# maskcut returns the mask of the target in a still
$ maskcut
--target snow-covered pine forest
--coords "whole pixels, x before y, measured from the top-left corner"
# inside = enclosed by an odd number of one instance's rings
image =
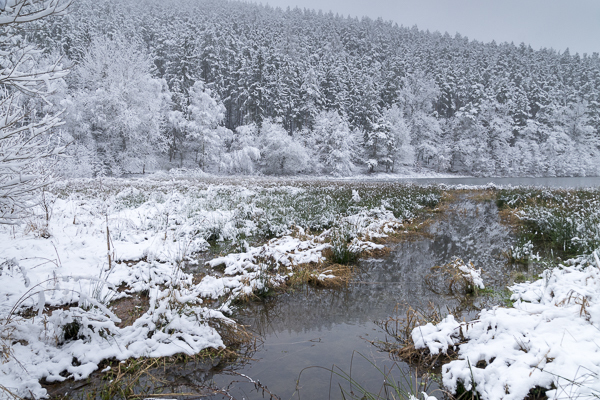
[[[53,92],[42,99],[21,97],[21,105],[32,118],[60,113],[65,123],[54,133],[53,140],[67,145],[68,157],[59,160],[60,171],[65,177],[118,175],[174,168],[197,168],[215,174],[300,174],[344,176],[370,172],[401,172],[407,168],[483,176],[557,176],[598,175],[600,150],[600,60],[598,54],[584,55],[550,49],[534,50],[525,44],[482,43],[463,37],[403,27],[383,20],[358,19],[310,10],[274,8],[235,1],[197,0],[76,0],[64,16],[42,19],[15,28],[29,44],[43,50],[27,61],[43,68],[60,58],[61,65],[72,72],[48,82]]]
[[[600,166],[600,55],[582,56],[507,44],[486,44],[367,19],[354,19],[298,9],[285,11],[247,3],[216,0],[0,0],[0,399],[47,398],[66,388],[88,398],[127,398],[170,393],[216,393],[233,399],[228,386],[218,386],[209,374],[179,375],[177,382],[140,376],[156,364],[166,373],[168,365],[210,359],[213,367],[236,361],[234,369],[262,359],[256,379],[239,372],[264,397],[261,373],[289,398],[298,393],[301,373],[311,368],[292,346],[307,345],[319,353],[314,363],[326,386],[311,381],[303,387],[331,396],[334,373],[356,389],[354,377],[320,367],[324,362],[341,365],[324,348],[335,348],[337,356],[351,352],[351,372],[358,339],[413,363],[413,355],[442,367],[435,381],[448,396],[464,391],[483,400],[600,398],[600,358],[596,342],[600,318],[600,192],[596,189],[571,190],[523,187],[407,185],[394,180],[240,177],[244,174],[354,176],[367,173],[567,176],[598,175]],[[248,303],[283,293],[301,296],[284,306],[327,320],[295,330],[287,321],[298,318],[284,308],[269,315],[285,314],[278,334],[305,332],[307,340],[283,339],[286,350],[271,352],[286,368],[259,355],[253,333],[268,341],[268,331],[255,326],[249,331],[238,311]],[[417,308],[433,293],[452,315],[427,317]],[[407,308],[404,323],[385,310],[386,303]],[[433,400],[415,380],[415,393],[400,398]],[[391,388],[387,375],[374,377],[380,391]],[[373,321],[375,310],[390,318],[363,326],[361,319]],[[337,323],[346,333],[320,336]],[[368,335],[385,330],[385,343]],[[364,357],[378,372],[390,370]],[[270,374],[267,365],[292,375]],[[477,320],[459,321],[479,310]],[[437,291],[435,277],[449,290]],[[346,316],[336,304],[350,305]],[[300,359],[298,373],[289,360]],[[333,294],[320,298],[313,289]],[[70,382],[88,380],[75,389]]]

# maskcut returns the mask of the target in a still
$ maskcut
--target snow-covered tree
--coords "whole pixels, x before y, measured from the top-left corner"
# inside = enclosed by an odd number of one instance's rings
[[[442,135],[443,131],[439,120],[433,116],[422,111],[418,111],[411,115],[409,121],[409,127],[411,131],[412,143],[411,143],[415,150],[416,161],[422,165],[438,169],[442,168],[446,168],[447,157],[445,153],[445,149]]]
[[[450,119],[449,129],[452,140],[451,167],[453,171],[463,172],[485,176],[507,174],[511,169],[514,151],[510,144],[513,139],[513,121],[505,106],[494,100],[483,100],[476,106],[465,107]]]
[[[261,155],[258,147],[257,140],[258,130],[255,124],[239,126],[233,136],[230,147],[230,151],[225,156],[223,162],[223,170],[228,172],[248,174],[255,172],[256,164],[260,159]]]
[[[231,136],[231,132],[220,125],[224,117],[225,107],[215,98],[214,98],[210,89],[206,88],[202,81],[197,81],[191,88],[189,93],[190,103],[188,107],[186,133],[187,146],[195,155],[195,160],[201,169],[211,168],[219,163],[221,156],[224,151],[224,144],[227,136]]]
[[[312,143],[320,164],[324,172],[339,176],[346,176],[350,175],[356,171],[356,167],[355,163],[358,158],[360,146],[360,135],[350,128],[348,123],[336,110],[320,112],[315,120]]]
[[[140,44],[122,37],[99,37],[94,39],[81,64],[74,71],[76,87],[74,95],[67,103],[69,112],[68,124],[69,132],[76,139],[93,144],[92,151],[98,159],[96,175],[110,174],[119,176],[123,173],[143,173],[146,169],[157,166],[157,156],[167,150],[167,144],[161,129],[165,116],[169,99],[169,93],[164,80],[153,78],[151,72],[153,65],[152,60],[142,48]]]
[[[586,101],[577,101],[570,104],[562,106],[556,106],[551,109],[551,116],[549,117],[551,122],[551,134],[548,140],[554,140],[558,143],[568,143],[568,146],[559,146],[555,145],[554,148],[559,150],[563,155],[556,160],[562,159],[567,161],[568,167],[557,169],[557,174],[571,176],[583,176],[590,175],[594,176],[599,173],[598,160],[600,157],[600,139],[597,133],[593,127],[587,112],[588,105]],[[562,173],[558,171],[562,169]]]
[[[396,165],[412,165],[414,162],[414,149],[411,143],[411,134],[409,126],[406,121],[401,110],[397,105],[393,106],[385,110],[383,115],[383,119],[388,127],[389,131],[388,139],[386,145],[386,157],[389,161],[389,169],[393,172]]]
[[[16,223],[30,205],[36,191],[46,183],[49,171],[41,169],[41,162],[62,150],[50,139],[50,133],[61,123],[60,112],[52,114],[29,112],[26,103],[33,98],[42,99],[53,91],[53,82],[64,78],[67,72],[63,69],[59,61],[45,65],[41,60],[41,50],[35,47],[19,29],[24,25],[52,15],[62,15],[69,5],[69,1],[52,0],[48,1],[20,0],[1,0],[0,5],[0,223]]]
[[[434,80],[422,72],[418,72],[407,76],[402,79],[402,86],[398,93],[397,104],[411,133],[411,144],[414,149],[416,162],[422,165],[438,169],[445,168],[448,159],[441,139],[442,131],[440,122],[434,113],[434,104],[442,93]]]
[[[410,132],[415,165],[440,171],[457,170],[470,174],[551,173],[550,149],[554,148],[561,160],[555,171],[581,171],[589,175],[597,164],[593,144],[585,137],[600,137],[600,59],[598,54],[579,56],[547,49],[536,51],[526,46],[468,41],[464,37],[425,32],[368,19],[351,19],[304,10],[281,10],[244,2],[135,0],[77,0],[69,15],[57,22],[48,18],[28,29],[26,34],[43,48],[57,47],[77,64],[83,59],[94,37],[119,33],[139,43],[154,58],[153,76],[165,79],[172,93],[172,109],[189,122],[190,89],[199,79],[225,107],[222,125],[231,130],[254,123],[261,127],[264,119],[279,119],[294,141],[304,140],[309,150],[306,131],[313,130],[316,116],[323,112],[335,110],[346,118],[351,128],[364,132],[363,142],[372,167],[391,169],[396,161],[390,152],[393,147],[393,126],[385,122],[384,113],[396,104]],[[169,124],[163,130],[168,136],[170,162],[193,163],[193,148],[185,148],[187,129],[176,129]],[[218,146],[214,159],[206,160],[204,167],[217,170],[229,162]],[[563,133],[584,155],[577,156],[579,150],[561,152],[558,143],[565,143]],[[465,112],[472,112],[475,120],[464,120]],[[465,153],[466,148],[484,150]],[[221,135],[235,137],[221,129]],[[233,144],[222,140],[227,148]],[[461,147],[457,139],[469,147]]]
[[[389,145],[391,141],[390,134],[390,125],[381,118],[377,118],[377,122],[373,123],[369,123],[369,130],[365,132],[363,145],[365,149],[367,161],[366,160],[369,172],[374,172],[378,166],[385,167],[387,172],[392,164],[392,162],[389,156]]]
[[[168,145],[169,163],[174,162],[178,155],[179,161],[179,168],[183,167],[184,152],[183,150],[184,146],[187,121],[183,112],[176,110],[168,112],[166,122],[166,138]]]
[[[268,119],[263,122],[260,131],[259,139],[261,156],[260,164],[264,173],[276,175],[287,175],[300,173],[311,169],[309,154],[302,144],[289,135],[280,123]]]

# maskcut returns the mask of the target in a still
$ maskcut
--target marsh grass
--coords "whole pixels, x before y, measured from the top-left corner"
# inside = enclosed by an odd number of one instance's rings
[[[502,208],[498,210],[499,220],[504,226],[508,228],[511,233],[518,235],[520,228],[521,224],[521,220],[518,216],[516,209]]]
[[[444,364],[452,360],[457,358],[458,354],[450,347],[446,353],[441,352],[435,355],[431,354],[428,349],[416,349],[412,337],[412,331],[417,327],[431,323],[435,325],[441,321],[445,315],[450,314],[458,315],[456,311],[447,307],[443,310],[431,303],[426,309],[418,310],[408,305],[398,305],[396,308],[396,315],[384,320],[376,323],[388,335],[384,341],[372,341],[370,342],[382,351],[389,352],[393,357],[406,362],[418,369],[425,371],[437,371]],[[399,313],[403,309],[403,314]]]
[[[328,248],[323,251],[323,255],[330,263],[346,265],[354,263],[358,260],[360,253],[356,252],[351,246],[350,242],[345,238],[333,238],[330,243],[332,247]]]
[[[313,369],[319,369],[330,374],[332,383],[336,377],[340,382],[337,387],[343,399],[366,400],[413,400],[426,399],[433,383],[437,383],[437,375],[429,373],[419,373],[418,369],[411,371],[406,371],[399,363],[394,363],[391,367],[382,369],[371,360],[362,354],[357,352],[353,352],[350,369],[348,372],[335,365],[330,368],[320,367],[316,366],[304,368],[300,373],[298,378],[297,387],[298,397],[302,398],[301,384],[302,374],[306,371]],[[383,382],[378,391],[372,391],[366,388],[366,384],[360,382],[352,376],[352,366],[356,355],[365,360],[381,377]],[[331,398],[333,389],[334,388],[330,387],[329,398]]]
[[[559,255],[564,259],[578,255],[589,254],[600,245],[600,191],[596,189],[560,190],[525,188],[503,189],[498,192],[497,203],[506,222],[515,229],[519,238],[523,241],[532,241],[541,252]]]
[[[207,178],[206,179],[140,180],[109,179],[77,180],[56,183],[49,189],[57,196],[63,198],[96,199],[115,210],[136,208],[146,203],[168,206],[170,196],[176,194],[186,197],[185,213],[187,217],[204,221],[195,233],[216,244],[221,241],[235,241],[239,235],[245,235],[250,241],[254,237],[267,239],[291,232],[294,225],[317,232],[333,227],[341,218],[364,211],[375,210],[386,210],[392,212],[397,219],[408,220],[415,218],[425,208],[433,209],[440,201],[442,191],[436,187],[423,187],[394,183],[345,182],[329,181],[275,180]],[[148,222],[161,231],[168,231],[165,225],[175,225],[178,220],[174,217]],[[231,211],[231,215],[222,220],[206,221],[206,211]],[[360,193],[360,202],[353,198],[353,191]]]
[[[390,244],[409,241],[421,240],[425,238],[432,239],[434,235],[429,228],[435,222],[438,217],[433,215],[437,209],[433,210],[427,209],[420,213],[418,216],[411,220],[404,221],[401,227],[387,233],[387,237],[365,238],[377,244]]]
[[[319,287],[330,288],[336,288],[348,285],[353,274],[353,267],[341,264],[331,264],[322,267],[320,270],[314,271],[308,274],[306,283]],[[322,276],[328,276],[325,278]]]
[[[477,271],[471,261],[465,262],[459,258],[455,258],[450,262],[440,266],[436,266],[432,267],[429,274],[425,277],[424,281],[430,290],[438,294],[461,295],[467,295],[476,296],[481,289],[474,281],[473,277],[460,268],[468,270]]]
[[[373,219],[391,213],[402,221],[412,221],[440,203],[442,192],[438,187],[422,187],[395,183],[335,182],[322,181],[239,179],[169,179],[143,180],[107,179],[79,180],[56,183],[49,188],[48,199],[55,198],[74,200],[73,225],[92,223],[99,217],[110,223],[110,234],[120,239],[120,228],[108,215],[124,210],[141,209],[138,230],[158,233],[166,241],[188,241],[190,236],[210,240],[210,247],[203,251],[221,255],[242,250],[249,243],[258,243],[287,234],[304,235],[308,232],[320,233],[335,227],[346,217],[361,214]],[[104,384],[88,392],[91,398],[135,398],[167,386],[152,371],[171,362],[175,363],[213,355],[217,358],[245,358],[247,344],[253,339],[228,324],[211,321],[227,345],[227,350],[208,350],[190,358],[186,356],[161,359],[147,359],[129,360],[123,364],[110,360],[99,369],[111,366]],[[338,287],[348,284],[353,270],[351,266],[361,254],[349,247],[356,236],[353,232],[338,232],[338,238],[332,240],[334,253],[327,262],[293,266],[286,286],[291,287],[307,284],[325,287]],[[124,301],[114,303],[124,326],[131,323],[146,310],[147,305],[142,298],[139,303]],[[247,299],[254,299],[278,293],[270,281],[276,270],[267,265],[262,269],[264,286]],[[63,340],[79,338],[81,333],[73,320],[73,326],[66,325]],[[44,222],[42,217],[29,227],[34,234],[44,237]],[[362,256],[381,256],[386,250],[368,250]],[[145,217],[145,210],[159,211],[155,217]],[[183,312],[184,305],[172,304],[174,312]],[[78,214],[86,206],[87,214]],[[51,209],[47,207],[46,214],[51,216]],[[187,223],[188,231],[180,229]],[[355,190],[361,198],[352,195]],[[407,224],[406,230],[413,231]]]
[[[483,190],[477,190],[470,193],[469,196],[472,199],[476,201],[483,202],[488,202],[495,201],[497,197],[497,191],[493,189],[487,189]]]

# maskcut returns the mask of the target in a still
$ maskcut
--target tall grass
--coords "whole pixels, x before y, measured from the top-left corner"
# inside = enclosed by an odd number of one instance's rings
[[[307,367],[300,372],[298,382],[299,384],[304,371],[316,368],[321,369],[330,374],[333,382],[334,377],[339,380],[338,387],[340,393],[343,399],[362,400],[427,400],[431,397],[429,393],[437,377],[429,373],[424,373],[420,374],[418,370],[408,371],[402,365],[395,362],[390,368],[381,369],[371,360],[362,354],[354,351],[352,358],[353,362],[355,353],[370,364],[377,372],[381,376],[382,384],[377,391],[370,390],[365,383],[361,382],[352,376],[352,365],[349,373],[335,365],[331,368],[319,367]],[[331,398],[331,390],[328,397]],[[301,398],[302,391],[299,392]]]
[[[335,226],[341,218],[360,213],[375,216],[384,212],[391,212],[396,218],[407,220],[416,217],[423,209],[435,207],[441,199],[441,190],[436,187],[423,187],[394,183],[261,180],[228,180],[224,178],[219,180],[136,180],[114,179],[80,180],[56,183],[50,190],[63,199],[68,198],[84,201],[91,200],[103,202],[103,207],[111,212],[148,207],[162,210],[162,218],[148,218],[145,223],[157,232],[180,230],[182,225],[191,224],[189,233],[212,242],[249,240],[276,237],[289,233],[294,226],[315,232],[323,231]],[[353,196],[353,190],[361,194],[358,201]]]
[[[498,206],[510,209],[519,220],[518,234],[524,242],[530,240],[539,247],[548,251],[567,257],[590,254],[595,249],[600,247],[600,191],[596,189],[566,190],[534,189],[530,188],[502,189],[498,194]]]

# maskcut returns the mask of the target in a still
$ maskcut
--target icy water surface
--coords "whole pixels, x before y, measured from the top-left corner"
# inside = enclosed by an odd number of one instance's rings
[[[237,319],[262,337],[264,343],[253,356],[253,360],[237,371],[258,380],[283,399],[297,398],[314,399],[341,398],[339,383],[349,391],[351,385],[320,367],[331,368],[334,364],[347,373],[352,372],[352,378],[374,392],[382,387],[383,376],[369,363],[374,363],[382,370],[393,365],[387,353],[378,352],[367,340],[385,340],[385,333],[374,323],[404,311],[406,303],[416,308],[426,308],[430,301],[440,306],[457,304],[451,298],[434,294],[424,282],[432,266],[446,264],[455,256],[472,261],[484,270],[484,280],[488,286],[505,287],[512,271],[501,254],[513,243],[509,232],[500,222],[496,205],[492,202],[479,202],[464,198],[450,206],[448,211],[436,217],[436,221],[429,227],[430,237],[420,237],[393,245],[392,253],[383,259],[361,261],[358,273],[349,287],[335,290],[307,288],[258,303],[253,303],[238,314]],[[262,392],[256,393],[251,384],[236,384],[236,389],[231,392],[237,398],[262,398]],[[215,376],[215,382],[220,386],[227,385],[227,377]],[[400,363],[399,367],[409,372],[408,366]],[[398,379],[403,379],[396,369],[394,376]]]

